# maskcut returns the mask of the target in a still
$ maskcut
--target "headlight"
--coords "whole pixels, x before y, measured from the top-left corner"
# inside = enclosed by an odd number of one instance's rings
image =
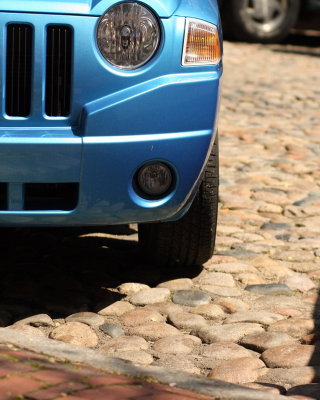
[[[221,58],[221,54],[219,38],[217,27],[214,25],[204,21],[195,19],[187,18],[186,25],[182,63],[184,66],[193,65],[208,65],[217,64]]]
[[[136,69],[146,63],[154,54],[157,50],[160,38],[160,28],[157,20],[151,11],[147,8],[135,2],[123,2],[115,5],[108,9],[101,19],[98,27],[97,38],[99,48],[102,54],[107,61],[116,67],[128,70]]]

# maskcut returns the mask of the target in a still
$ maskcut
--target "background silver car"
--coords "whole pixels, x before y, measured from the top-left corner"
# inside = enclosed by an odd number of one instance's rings
[[[225,36],[231,39],[253,42],[269,43],[280,41],[286,37],[291,29],[295,27],[305,29],[320,29],[320,0],[219,0]]]

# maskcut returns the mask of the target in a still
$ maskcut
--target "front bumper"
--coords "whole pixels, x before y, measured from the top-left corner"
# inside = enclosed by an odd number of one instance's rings
[[[69,23],[74,28],[74,47],[72,112],[68,118],[49,118],[44,114],[43,97],[44,30],[49,23],[61,23],[61,16],[45,15],[41,19],[35,14],[0,14],[3,25],[11,21],[21,21],[35,25],[35,46],[34,85],[31,116],[27,118],[13,118],[5,115],[3,103],[0,121],[0,226],[62,226],[116,224],[170,220],[176,218],[191,199],[206,161],[216,130],[216,118],[218,106],[221,65],[213,67],[182,67],[180,59],[184,32],[184,18],[177,17],[161,20],[166,39],[157,55],[146,67],[136,71],[126,72],[115,70],[102,59],[95,44],[94,36],[98,17],[63,16],[63,23]],[[176,175],[176,185],[173,192],[163,199],[156,201],[149,201],[141,198],[133,191],[132,182],[134,174],[142,164],[152,160],[161,160],[170,164]],[[78,186],[76,206],[66,212],[58,208],[26,210],[26,186],[31,183],[46,184],[69,184]],[[0,31],[0,43],[4,43],[3,31]],[[7,201],[1,202],[1,190]],[[1,64],[4,72],[5,64],[4,57]]]
[[[0,172],[0,181],[8,183],[8,210],[0,212],[0,225],[9,226],[48,226],[52,225],[61,226],[117,224],[154,221],[172,219],[186,203],[196,184],[204,164],[212,138],[212,131],[204,131],[149,135],[96,137],[88,138],[56,137],[37,139],[31,138],[15,141],[4,137],[0,139],[1,153]],[[23,187],[29,182],[38,183],[79,183],[79,195],[77,204],[74,210],[66,211],[52,210],[30,211],[22,210],[25,200]],[[132,188],[132,179],[137,169],[145,162],[156,159],[165,161],[171,165],[176,174],[177,182],[174,191],[165,198],[155,201],[146,200],[138,196]]]

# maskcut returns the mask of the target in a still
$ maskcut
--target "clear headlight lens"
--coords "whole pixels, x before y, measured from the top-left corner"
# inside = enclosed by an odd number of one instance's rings
[[[186,66],[189,65],[208,65],[217,64],[221,58],[221,54],[218,30],[216,26],[201,20],[187,18],[186,22],[186,26],[182,64]]]
[[[121,69],[131,70],[138,68],[147,62],[154,54],[158,48],[160,37],[160,29],[157,19],[149,9],[135,2],[123,2],[115,5],[108,9],[101,19],[98,27],[97,38],[99,49],[106,60],[113,65]]]

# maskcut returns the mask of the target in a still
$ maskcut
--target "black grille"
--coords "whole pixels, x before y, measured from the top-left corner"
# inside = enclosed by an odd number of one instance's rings
[[[7,28],[7,46],[6,81],[6,114],[10,116],[27,117],[30,113],[31,100],[32,60],[33,38],[33,27],[26,24],[10,24]]]
[[[46,98],[45,111],[48,116],[56,117],[63,116],[68,116],[70,112],[71,84],[71,70],[72,48],[72,39],[73,33],[70,27],[62,25],[50,25],[47,30],[47,42],[46,65]]]

